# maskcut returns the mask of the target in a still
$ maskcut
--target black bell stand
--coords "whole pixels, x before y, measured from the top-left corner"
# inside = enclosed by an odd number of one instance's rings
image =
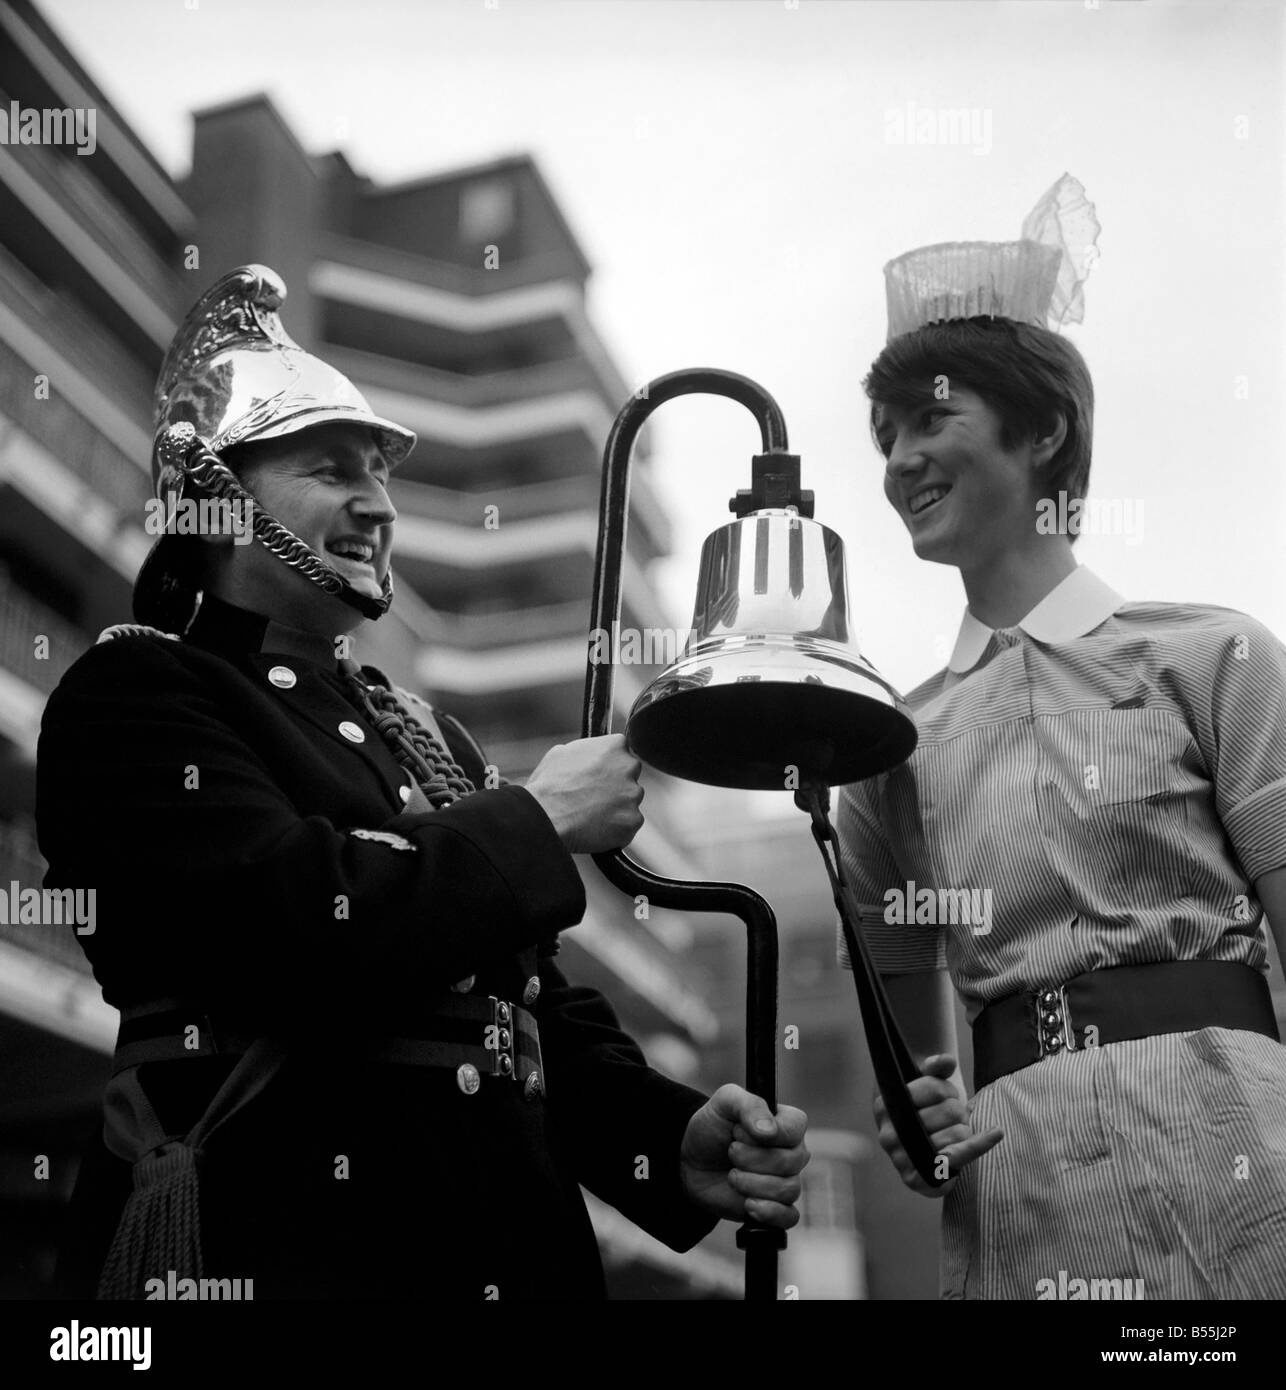
[[[764,453],[784,454],[788,444],[784,419],[773,397],[748,378],[717,369],[687,369],[656,378],[621,408],[605,446],[590,632],[612,632],[619,620],[621,573],[627,526],[631,453],[645,419],[662,404],[681,395],[699,393],[723,395],[744,404],[759,422]],[[778,944],[775,914],[767,901],[748,887],[729,883],[677,881],[655,875],[620,851],[592,856],[598,868],[613,885],[630,895],[643,894],[658,907],[697,912],[724,912],[740,918],[747,930],[746,1088],[776,1113],[776,1059]],[[746,1301],[777,1301],[778,1252],[786,1247],[785,1232],[748,1219],[737,1232],[737,1244],[746,1256],[745,1295]],[[611,732],[613,676],[609,642],[609,660],[588,663],[582,736],[597,737]]]
[[[594,661],[593,632],[612,632],[619,621],[621,574],[627,526],[631,453],[642,424],[659,405],[684,394],[718,394],[737,401],[753,413],[760,427],[763,452],[752,460],[752,490],[739,492],[730,507],[738,515],[765,507],[796,506],[802,515],[812,516],[813,494],[799,491],[799,458],[789,453],[785,422],[776,401],[748,377],[717,369],[686,369],[654,379],[620,410],[605,445],[582,736],[597,737],[611,732],[613,677],[610,641],[607,661]],[[620,851],[592,856],[598,868],[613,885],[631,896],[642,893],[656,906],[696,912],[725,912],[741,919],[747,930],[746,1087],[776,1112],[776,1061],[778,946],[775,914],[766,900],[746,886],[727,883],[678,881],[655,875]],[[811,815],[845,931],[869,1049],[891,1122],[922,1179],[936,1187],[946,1180],[934,1176],[936,1155],[906,1087],[918,1074],[860,933],[837,858],[833,865],[827,847],[835,838],[826,813],[829,794],[825,787],[798,792],[796,802]],[[786,1247],[786,1233],[748,1219],[737,1232],[737,1245],[746,1252],[745,1300],[776,1300],[778,1252]]]

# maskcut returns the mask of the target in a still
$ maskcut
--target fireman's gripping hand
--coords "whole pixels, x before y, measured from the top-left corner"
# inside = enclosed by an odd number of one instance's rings
[[[731,1082],[719,1088],[689,1121],[681,1147],[680,1170],[683,1187],[690,1200],[711,1214],[734,1221],[749,1217],[767,1225],[787,1230],[799,1221],[796,1203],[801,1193],[800,1173],[810,1159],[804,1140],[808,1118],[803,1111],[782,1104],[774,1116],[763,1100]]]
[[[624,735],[612,734],[555,746],[544,756],[525,786],[546,813],[569,853],[600,853],[628,846],[644,822],[640,807],[644,792],[638,781],[642,765],[627,749]]]

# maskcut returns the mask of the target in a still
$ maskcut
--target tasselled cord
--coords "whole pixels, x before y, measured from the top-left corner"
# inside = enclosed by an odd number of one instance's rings
[[[364,712],[400,764],[411,774],[434,809],[443,809],[477,790],[468,776],[433,733],[404,712],[393,692],[378,683],[367,685],[354,661],[340,662],[340,672],[355,702]]]

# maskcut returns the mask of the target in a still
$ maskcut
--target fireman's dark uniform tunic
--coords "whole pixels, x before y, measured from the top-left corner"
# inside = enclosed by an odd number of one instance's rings
[[[210,1138],[200,1178],[205,1273],[254,1280],[254,1297],[599,1298],[604,1292],[601,1264],[578,1182],[678,1251],[695,1245],[716,1223],[682,1196],[677,1163],[686,1123],[706,1097],[651,1070],[600,994],[569,985],[546,951],[586,910],[581,877],[538,802],[517,785],[479,791],[439,811],[407,811],[411,779],[348,695],[329,640],[289,629],[208,595],[184,640],[127,635],[95,645],[71,667],[46,707],[39,748],[37,820],[48,885],[97,889],[97,930],[81,939],[108,1002],[118,1007],[181,1000],[165,1026],[197,1025],[201,1037],[273,1035],[285,1044],[285,1062],[264,1091]],[[475,975],[471,997],[531,1000],[534,976],[545,1094],[492,1074],[468,1095],[452,1069],[362,1059],[372,1037],[443,1037],[434,1006],[462,997],[450,988]],[[130,1188],[132,1170],[97,1138],[83,1163],[60,1267],[65,1292],[90,1297]],[[182,1132],[196,1122],[236,1059],[219,1054],[145,1064],[136,1074],[165,1128]],[[480,789],[485,773],[476,745],[455,721],[441,719],[450,751]]]

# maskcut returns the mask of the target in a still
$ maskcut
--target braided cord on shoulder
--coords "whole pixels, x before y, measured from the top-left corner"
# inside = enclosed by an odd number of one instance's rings
[[[434,808],[441,809],[474,792],[476,788],[467,775],[430,731],[404,711],[397,698],[387,687],[377,684],[369,686],[353,672],[357,669],[354,662],[351,669],[344,669],[344,678],[357,703],[366,710],[369,719],[401,765],[411,773]]]

